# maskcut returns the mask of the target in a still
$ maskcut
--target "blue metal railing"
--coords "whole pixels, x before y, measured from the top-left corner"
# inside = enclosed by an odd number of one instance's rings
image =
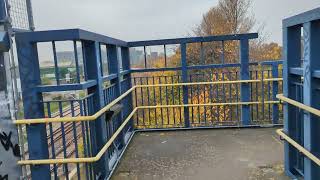
[[[24,114],[27,119],[48,117],[83,116],[93,115],[102,108],[136,85],[149,85],[145,87],[137,87],[133,92],[116,104],[118,108],[105,113],[95,121],[86,122],[51,123],[47,125],[35,124],[25,127],[28,147],[28,159],[54,159],[59,157],[94,157],[122,124],[123,120],[137,107],[141,106],[176,105],[187,105],[198,104],[194,106],[189,106],[137,109],[135,116],[121,131],[104,156],[97,163],[82,163],[29,166],[31,170],[31,178],[36,179],[62,178],[71,179],[73,174],[76,178],[96,179],[110,177],[135,130],[147,129],[190,128],[240,127],[282,124],[278,113],[282,111],[278,103],[263,103],[270,101],[276,101],[275,95],[281,92],[281,81],[263,81],[263,79],[281,78],[282,61],[249,62],[249,40],[257,37],[257,34],[248,34],[156,40],[137,42],[127,42],[81,30],[67,30],[19,33],[16,37],[24,104],[25,110]],[[224,51],[220,52],[224,64],[202,64],[194,65],[189,60],[189,55],[188,45],[193,43],[222,42],[225,46],[230,41],[237,41],[240,45],[232,61]],[[163,67],[151,68],[145,48],[152,45],[164,46]],[[61,60],[55,44],[66,41],[72,42],[71,52],[74,63],[65,67],[59,64]],[[54,66],[40,68],[39,52],[42,50],[36,47],[43,42],[49,42]],[[140,47],[144,50],[143,59],[144,69],[135,69],[130,67],[129,48]],[[157,87],[151,85],[202,82],[218,82],[235,81],[235,83],[220,84],[165,86]],[[52,85],[43,85],[45,75],[39,72],[53,73],[54,78]],[[178,44],[175,53],[175,59],[166,52],[166,48],[173,44]],[[70,70],[71,82],[62,82],[61,79],[68,79],[62,72],[67,71],[70,65],[75,72]],[[72,99],[64,95],[72,93],[85,97]],[[202,106],[202,104],[210,104],[219,103],[219,105]],[[198,59],[206,57],[203,53]],[[257,80],[249,83],[244,81]],[[253,102],[257,104],[244,104]],[[244,82],[237,83],[240,79]],[[59,96],[58,100],[52,99]]]

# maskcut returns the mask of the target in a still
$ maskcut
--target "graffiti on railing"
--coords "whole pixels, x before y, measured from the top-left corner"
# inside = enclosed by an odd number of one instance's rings
[[[20,149],[18,144],[13,144],[11,140],[12,132],[11,130],[8,135],[6,132],[0,132],[0,141],[3,147],[6,151],[10,151],[8,150],[12,149],[13,155],[16,157],[20,157]]]

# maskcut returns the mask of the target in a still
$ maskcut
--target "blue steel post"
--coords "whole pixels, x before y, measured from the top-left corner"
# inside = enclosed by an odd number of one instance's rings
[[[274,124],[278,124],[279,122],[279,105],[276,103],[275,102],[272,106],[272,123]],[[277,101],[276,95],[278,94],[278,85],[279,85],[278,81],[273,81],[272,84],[272,99],[273,101]],[[278,78],[279,76],[279,72],[278,70],[279,64],[275,63],[276,64],[272,64],[272,78]]]
[[[94,113],[98,111],[104,107],[103,83],[101,71],[100,56],[100,43],[93,41],[83,41],[85,65],[88,78],[88,80],[97,80],[97,85],[92,87],[88,89],[88,94],[94,93],[94,98],[92,107],[94,108],[93,111]],[[106,124],[104,120],[104,115],[95,121],[90,122],[90,127],[92,139],[95,140],[92,142],[93,154],[96,155],[100,151],[107,141],[107,135]],[[109,174],[108,161],[107,155],[104,155],[98,162],[94,164],[94,171],[97,177],[105,177]]]
[[[320,52],[318,48],[320,47],[320,21],[312,21],[303,24],[304,51],[303,74],[304,78],[303,83],[303,103],[308,106],[318,109],[320,109],[320,98],[318,88],[320,84],[320,80],[311,76],[314,70],[320,70]],[[312,153],[316,155],[320,153],[320,148],[319,139],[320,135],[319,131],[320,127],[320,119],[319,117],[308,112],[305,112],[303,121],[304,127],[304,147]],[[308,158],[308,157],[304,157],[304,180],[320,180],[320,167]]]
[[[120,96],[121,92],[121,88],[120,71],[119,59],[118,55],[117,46],[115,45],[108,45],[107,47],[107,51],[109,67],[109,73],[112,74],[116,74],[116,78],[112,80],[111,79],[111,84],[115,84],[115,95],[116,97]],[[120,115],[117,116],[117,122],[116,120],[117,127],[113,127],[115,128],[117,128],[122,124],[123,118],[123,111],[121,111]],[[122,149],[122,148],[124,144],[124,136],[122,131],[118,137],[117,139],[121,141],[120,142],[118,149]],[[120,103],[122,103],[121,100]]]
[[[42,103],[42,94],[36,91],[37,86],[41,85],[40,72],[39,62],[38,57],[37,47],[36,43],[32,43],[17,34],[16,37],[17,53],[19,60],[19,68],[24,109],[24,116],[26,119],[39,118],[44,118],[44,107]],[[36,124],[34,125],[27,125],[27,133],[28,143],[29,159],[49,159],[47,136],[46,125],[44,124]],[[51,178],[49,165],[38,165],[34,166],[31,166],[31,173],[32,179],[36,180],[49,179]]]
[[[242,80],[249,80],[249,40],[247,39],[243,39],[241,40],[240,41],[240,64],[241,62],[240,69],[241,67],[240,78]],[[250,124],[250,109],[249,105],[242,105],[241,108],[241,119],[242,125],[244,125],[245,126]],[[241,95],[241,102],[249,102],[250,100],[250,87],[249,83],[241,83],[241,87],[240,91]]]
[[[6,21],[7,16],[7,12],[6,14],[7,10],[6,7],[5,0],[0,0],[0,24],[1,24]]]
[[[182,43],[181,46],[181,62],[182,78],[182,82],[184,83],[188,82],[188,75],[187,64],[186,43]],[[184,119],[185,127],[190,127],[189,114],[189,107],[184,107]],[[183,86],[183,104],[188,104],[188,88],[187,86]]]
[[[290,74],[290,68],[296,67],[300,67],[301,61],[301,30],[300,26],[296,26],[292,27],[284,27],[283,30],[283,95],[289,98],[294,99],[297,92],[296,88],[289,83],[299,82],[300,76],[295,76],[297,75]],[[298,124],[298,118],[295,114],[296,108],[289,104],[284,104],[283,110],[284,118],[284,130],[291,138],[297,137],[297,129],[296,124]],[[285,154],[284,152],[285,157],[284,162],[285,166],[285,170],[288,175],[296,174],[295,167],[297,161],[296,156],[297,158],[297,153],[296,149],[286,142],[284,148]]]
[[[130,59],[129,48],[127,47],[122,47],[121,49],[122,59],[122,63],[123,69],[124,71],[129,70],[130,70]],[[125,104],[126,108],[127,108],[129,113],[133,111],[132,93],[128,95],[127,99],[128,104]],[[129,90],[132,86],[131,77],[131,72],[125,75],[124,74],[124,79],[129,79],[129,87],[126,88],[129,88],[125,90],[125,91]],[[131,120],[130,125],[131,130],[135,129],[134,128],[133,125],[134,125],[133,120]],[[126,116],[128,115],[130,114],[126,114]]]

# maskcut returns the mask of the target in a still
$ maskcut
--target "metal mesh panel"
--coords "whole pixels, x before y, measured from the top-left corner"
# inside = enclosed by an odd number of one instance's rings
[[[29,21],[33,21],[28,18],[28,4],[27,0],[8,0],[8,2],[10,6],[9,13],[12,20],[12,26],[14,29],[23,30],[29,30],[31,29]],[[31,10],[31,8],[29,11],[30,14]]]

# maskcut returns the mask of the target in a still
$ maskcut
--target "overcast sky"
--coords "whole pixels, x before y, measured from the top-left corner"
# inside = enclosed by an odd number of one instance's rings
[[[193,28],[200,23],[203,14],[218,3],[218,0],[32,0],[33,6],[35,25],[37,30],[59,29],[70,28],[80,28],[128,41],[136,40],[183,37],[191,33]],[[265,23],[265,30],[268,35],[268,41],[282,42],[282,34],[281,25],[282,19],[320,6],[320,0],[253,0],[251,10],[260,24]]]

